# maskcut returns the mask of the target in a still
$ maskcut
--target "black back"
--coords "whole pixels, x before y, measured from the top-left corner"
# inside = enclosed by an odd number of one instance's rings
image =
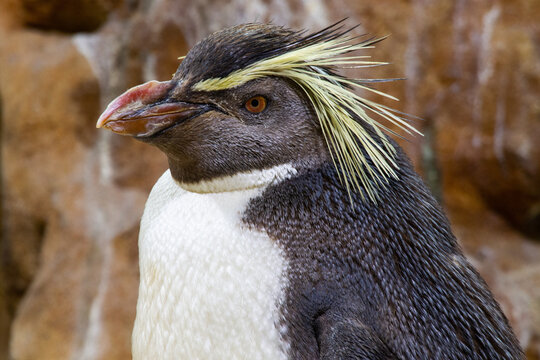
[[[250,226],[266,230],[284,250],[289,263],[287,274],[289,283],[281,310],[283,325],[287,326],[286,340],[291,344],[291,359],[346,358],[369,359],[521,359],[523,355],[507,320],[482,279],[464,257],[451,231],[449,223],[439,206],[415,172],[403,152],[398,148],[399,179],[390,179],[388,186],[380,189],[377,203],[365,201],[355,192],[352,205],[332,163],[327,163],[317,169],[305,169],[297,176],[267,189],[259,198],[252,200],[243,221]]]

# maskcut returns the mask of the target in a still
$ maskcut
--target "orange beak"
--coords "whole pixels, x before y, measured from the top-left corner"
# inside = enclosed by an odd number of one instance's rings
[[[209,106],[204,104],[195,104],[178,101],[172,101],[168,97],[169,92],[175,85],[170,81],[161,82],[155,81],[151,81],[141,85],[131,88],[111,102],[103,113],[99,118],[96,125],[97,128],[106,128],[118,134],[139,137],[146,137],[154,135],[159,132],[203,113],[209,110]]]

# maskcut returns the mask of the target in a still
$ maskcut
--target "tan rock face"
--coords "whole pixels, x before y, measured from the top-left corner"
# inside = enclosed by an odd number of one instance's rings
[[[54,30],[67,32],[90,31],[95,30],[105,22],[110,11],[118,5],[119,1],[115,0],[84,0],[75,2],[58,0],[3,0],[10,9],[10,14],[15,23],[46,30]]]
[[[130,339],[138,286],[137,245],[138,223],[149,189],[167,166],[165,157],[157,150],[136,141],[94,129],[96,119],[108,101],[131,86],[151,79],[168,80],[189,47],[212,31],[238,23],[256,20],[316,30],[348,15],[350,24],[362,23],[357,33],[393,34],[371,53],[374,59],[392,62],[392,66],[346,73],[364,77],[408,77],[407,81],[393,82],[379,87],[403,100],[384,103],[425,119],[415,123],[427,136],[401,142],[430,185],[446,204],[458,238],[497,296],[531,359],[540,359],[540,245],[537,241],[540,207],[540,150],[535,141],[540,138],[539,1],[525,0],[514,2],[450,0],[405,2],[387,1],[372,2],[342,1],[335,5],[324,1],[164,1],[118,4],[114,1],[84,1],[75,6],[56,1],[5,0],[0,3],[0,97],[2,149],[2,211],[0,257],[0,359],[30,359],[130,359]],[[64,35],[35,28],[69,31],[95,31],[91,33]]]
[[[441,116],[438,125],[442,144],[449,142],[447,146],[453,148],[453,157],[448,157],[448,170],[464,174],[474,185],[488,205],[519,230],[540,239],[540,149],[534,145],[540,136],[540,114],[538,96],[540,89],[540,72],[538,66],[540,59],[537,37],[538,27],[531,24],[529,29],[525,24],[530,15],[527,10],[540,12],[540,7],[516,6],[512,3],[494,3],[468,10],[457,9],[456,17],[467,10],[468,17],[464,17],[461,31],[453,29],[462,49],[455,53],[453,62],[446,65],[443,70],[456,76],[447,93],[448,104],[456,110],[452,113],[447,112]],[[449,131],[448,137],[443,133]]]

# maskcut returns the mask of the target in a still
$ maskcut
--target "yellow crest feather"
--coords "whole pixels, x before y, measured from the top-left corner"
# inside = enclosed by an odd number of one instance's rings
[[[192,89],[199,91],[216,91],[234,88],[254,79],[269,76],[283,77],[294,81],[305,93],[311,102],[319,120],[321,128],[340,178],[350,195],[351,189],[357,189],[364,198],[363,188],[370,200],[377,201],[377,188],[391,177],[396,177],[395,149],[381,131],[391,131],[367,114],[373,113],[387,120],[409,134],[413,132],[421,134],[402,117],[395,114],[392,109],[364,98],[350,91],[355,88],[370,91],[394,100],[394,97],[366,86],[369,80],[349,79],[333,73],[328,68],[349,66],[358,67],[368,67],[388,64],[383,62],[368,61],[369,56],[343,56],[351,52],[373,48],[373,44],[383,39],[373,39],[358,43],[353,36],[342,34],[331,37],[323,37],[318,41],[291,50],[279,55],[260,60],[244,68],[237,70],[222,78],[211,78],[196,83]],[[372,137],[359,121],[371,126],[375,132],[377,139]],[[366,155],[371,159],[371,166]]]

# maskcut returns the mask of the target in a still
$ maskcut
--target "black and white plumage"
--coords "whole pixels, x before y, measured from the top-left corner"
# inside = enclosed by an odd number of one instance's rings
[[[519,359],[523,356],[512,330],[482,279],[464,257],[441,210],[398,145],[382,133],[367,112],[371,111],[402,124],[375,104],[347,95],[340,104],[327,90],[355,85],[333,72],[348,51],[363,49],[359,46],[341,50],[345,33],[336,25],[310,36],[271,25],[247,24],[217,32],[193,47],[170,82],[149,82],[126,92],[110,104],[97,123],[118,133],[130,135],[160,148],[168,157],[170,168],[154,186],[146,207],[139,238],[141,281],[133,339],[133,354],[136,359],[162,358],[329,359]],[[315,54],[333,41],[329,54],[336,51],[340,60],[334,63]]]

